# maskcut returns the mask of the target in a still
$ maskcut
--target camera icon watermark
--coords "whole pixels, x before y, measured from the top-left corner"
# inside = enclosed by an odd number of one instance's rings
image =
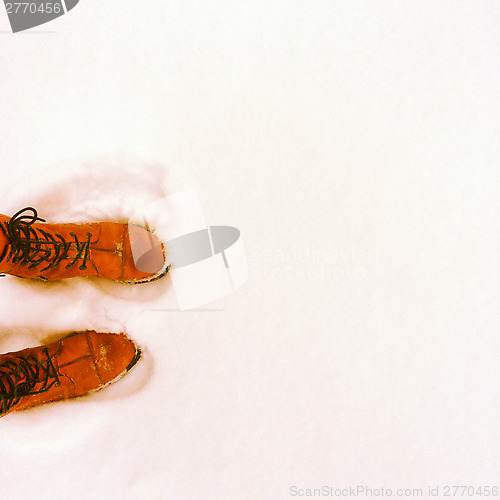
[[[152,232],[149,239],[130,240],[134,262],[139,271],[161,274],[168,269],[179,307],[181,311],[195,308],[229,294],[245,283],[248,277],[247,261],[240,232],[237,228],[229,226],[212,226],[206,224],[197,195],[194,190],[187,190],[158,200],[139,210],[129,220],[129,234],[133,234],[137,227],[142,227]],[[166,263],[157,258],[163,242],[166,254]]]

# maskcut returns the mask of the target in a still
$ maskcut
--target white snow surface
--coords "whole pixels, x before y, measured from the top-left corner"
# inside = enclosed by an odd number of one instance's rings
[[[74,330],[123,331],[141,346],[144,357],[124,379],[96,394],[10,414],[0,419],[0,499],[279,500],[322,488],[366,487],[399,489],[438,487],[440,498],[446,485],[498,486],[500,467],[500,363],[499,180],[500,80],[498,44],[499,3],[495,1],[315,1],[235,2],[82,0],[69,13],[44,26],[14,36],[0,7],[0,213],[10,214],[31,205],[48,221],[127,220],[135,211],[170,194],[194,188],[208,224],[240,228],[249,264],[250,279],[236,292],[191,311],[179,312],[170,277],[136,286],[87,279],[48,283],[0,277],[0,353],[52,341]]]

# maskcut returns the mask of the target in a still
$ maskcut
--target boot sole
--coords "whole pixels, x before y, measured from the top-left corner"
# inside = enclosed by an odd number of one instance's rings
[[[166,275],[170,269],[171,265],[166,265],[163,269],[156,274],[150,277],[142,279],[143,280],[113,280],[119,283],[128,284],[138,284],[149,283],[160,279]]]

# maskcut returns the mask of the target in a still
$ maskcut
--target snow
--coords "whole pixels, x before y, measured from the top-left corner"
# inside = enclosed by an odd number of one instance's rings
[[[11,215],[29,205],[50,222],[113,220],[124,222],[147,206],[186,190],[196,192],[206,224],[238,227],[248,260],[248,280],[231,294],[181,312],[170,275],[153,283],[132,286],[85,278],[49,283],[0,277],[0,353],[52,341],[73,330],[124,331],[142,347],[144,357],[125,378],[95,395],[12,413],[0,419],[0,498],[5,499],[76,499],[273,500],[290,497],[291,488],[350,487],[423,488],[455,484],[494,485],[499,476],[499,260],[498,91],[500,80],[497,49],[499,8],[496,2],[330,2],[130,2],[81,0],[72,11],[47,25],[13,36],[0,8],[0,194],[0,212]],[[162,229],[166,213],[147,215],[152,228]]]

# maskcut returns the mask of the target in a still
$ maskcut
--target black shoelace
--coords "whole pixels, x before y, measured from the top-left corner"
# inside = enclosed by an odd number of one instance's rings
[[[6,258],[7,262],[11,261],[16,264],[25,265],[29,268],[33,268],[43,263],[48,263],[40,272],[58,266],[63,260],[68,258],[68,253],[72,245],[76,251],[74,257],[65,267],[67,269],[75,264],[80,259],[84,260],[79,268],[85,271],[90,245],[91,233],[86,233],[87,241],[79,241],[74,231],[69,233],[74,240],[68,242],[59,234],[53,235],[39,227],[34,228],[33,224],[38,221],[46,223],[45,219],[39,218],[36,210],[31,207],[26,207],[15,214],[6,225],[6,229],[0,225],[9,238],[9,252],[5,251],[0,257],[0,262]]]
[[[61,383],[58,378],[58,374],[53,365],[47,347],[42,351],[46,356],[46,360],[40,361],[36,359],[33,355],[23,356],[17,356],[13,359],[0,364],[0,415],[6,413],[24,397],[37,394],[48,391],[54,385],[59,386]]]

